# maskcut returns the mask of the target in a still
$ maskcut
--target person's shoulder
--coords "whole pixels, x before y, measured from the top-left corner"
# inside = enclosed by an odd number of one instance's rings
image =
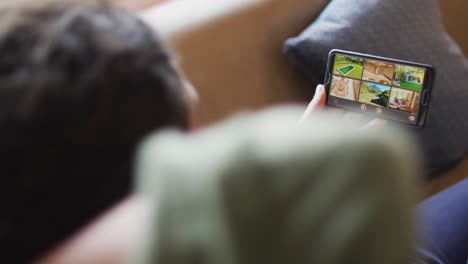
[[[68,240],[44,256],[36,260],[34,264],[61,264],[92,263],[125,264],[138,251],[138,247],[141,243],[143,233],[148,223],[144,223],[148,218],[149,209],[148,202],[144,199],[139,197],[133,196],[121,202],[96,219]]]

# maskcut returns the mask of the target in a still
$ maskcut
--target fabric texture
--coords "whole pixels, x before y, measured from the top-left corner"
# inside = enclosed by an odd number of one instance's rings
[[[240,116],[212,128],[190,135],[170,131],[156,135],[145,142],[139,152],[137,166],[138,192],[153,202],[153,217],[145,245],[138,260],[130,263],[182,264],[187,263],[213,264],[304,263],[336,264],[341,263],[382,264],[409,263],[413,248],[411,205],[414,201],[416,177],[419,173],[417,154],[410,138],[395,129],[360,129],[322,117],[312,118],[299,127],[297,120],[303,109],[270,110],[270,111],[251,116]]]
[[[424,236],[426,243],[421,245],[418,249],[420,257],[417,263],[446,264],[468,263],[468,227],[467,223],[468,215],[468,207],[465,202],[468,201],[468,179],[465,180],[424,201],[418,208],[421,224],[421,232]]]
[[[420,140],[425,152],[427,167],[433,174],[446,168],[466,155],[468,148],[468,110],[465,105],[468,99],[468,62],[460,49],[444,29],[436,0],[333,0],[318,18],[301,34],[297,37],[287,40],[284,49],[285,53],[293,63],[299,65],[315,83],[322,83],[326,67],[327,56],[330,50],[335,48],[434,65],[436,74],[427,126],[423,129],[411,128]]]

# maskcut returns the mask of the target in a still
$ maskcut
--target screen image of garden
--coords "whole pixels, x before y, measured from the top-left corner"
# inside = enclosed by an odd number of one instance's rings
[[[343,76],[356,79],[360,79],[362,78],[363,68],[363,58],[338,54],[335,57],[335,59],[333,73],[334,74],[339,76]]]
[[[425,72],[425,70],[421,68],[402,65],[397,64],[395,70],[393,81],[393,85],[400,88],[403,88],[415,91],[421,91],[423,87],[423,83]]]
[[[424,81],[426,70],[423,68],[406,65],[373,59],[363,58],[354,55],[338,54],[335,55],[333,67],[333,77],[331,83],[329,94],[331,96],[361,103],[414,114],[418,112],[420,105],[421,93],[424,86]],[[365,111],[366,108],[360,108]]]
[[[375,83],[369,82],[362,82],[360,90],[359,101],[363,103],[369,104],[377,106],[381,106],[386,107],[388,103],[389,99],[390,91],[390,86],[383,85]]]

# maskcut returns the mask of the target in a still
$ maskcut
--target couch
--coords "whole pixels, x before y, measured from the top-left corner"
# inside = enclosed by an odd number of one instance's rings
[[[206,126],[240,111],[258,110],[273,105],[295,103],[305,104],[311,97],[314,89],[301,72],[290,64],[282,53],[283,42],[289,37],[297,35],[322,11],[329,1],[325,0],[235,0],[223,1],[201,0],[173,0],[142,11],[142,17],[162,34],[171,48],[176,52],[178,62],[185,74],[198,90],[202,104],[199,125]],[[447,30],[458,42],[466,54],[468,54],[468,20],[464,16],[463,10],[468,10],[468,2],[464,0],[440,0],[442,13]],[[468,176],[468,157],[443,175],[427,184],[426,191],[428,195],[435,193],[455,183]]]

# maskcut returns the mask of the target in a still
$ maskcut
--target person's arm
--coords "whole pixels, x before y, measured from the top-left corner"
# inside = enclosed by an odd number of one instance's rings
[[[239,116],[193,136],[169,131],[149,139],[139,153],[138,166],[138,190],[153,201],[161,201],[154,209],[156,213],[140,257],[131,263],[218,263],[232,259],[236,263],[378,263],[382,264],[409,263],[413,248],[410,207],[414,196],[413,182],[418,176],[418,158],[411,140],[402,132],[394,128],[366,130],[328,117],[325,113],[313,116],[301,125],[295,125],[300,114],[297,109],[268,110],[255,115]]]
[[[148,206],[144,199],[134,196],[123,201],[111,209],[102,216],[97,219],[62,245],[47,255],[37,260],[36,264],[115,264],[126,263],[138,246],[145,226],[144,222],[148,217]]]
[[[142,198],[132,197],[119,204],[62,245],[52,252],[36,262],[38,264],[88,264],[99,263],[110,264],[125,263],[134,252],[139,245],[140,240],[145,227],[144,222],[148,217],[149,210],[148,206]],[[300,120],[300,122],[306,122],[313,115],[325,107],[326,95],[325,90],[322,85],[318,85],[315,96],[314,96]],[[382,120],[373,120],[368,126],[382,125]]]

